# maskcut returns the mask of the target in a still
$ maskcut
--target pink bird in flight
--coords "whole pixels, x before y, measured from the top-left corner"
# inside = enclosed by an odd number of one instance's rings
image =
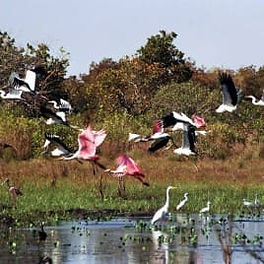
[[[144,180],[145,175],[143,174],[141,169],[132,158],[125,154],[120,154],[116,160],[116,162],[118,166],[116,169],[117,170],[111,170],[109,169],[105,171],[108,172],[109,172],[120,178],[125,176],[126,175],[131,176],[137,179],[142,182],[143,185],[149,186],[149,184],[145,181]]]
[[[92,162],[97,165],[102,169],[106,169],[104,165],[100,164],[97,160],[99,159],[99,157],[96,153],[96,148],[102,144],[107,134],[104,130],[96,131],[92,130],[91,126],[88,126],[87,129],[82,131],[78,136],[78,141],[79,147],[78,149],[72,156],[68,157],[64,157],[61,159],[66,160],[70,160],[74,159],[83,160],[87,160]]]

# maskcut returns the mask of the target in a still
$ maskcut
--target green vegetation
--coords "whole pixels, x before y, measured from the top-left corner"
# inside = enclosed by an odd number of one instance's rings
[[[15,219],[24,220],[36,217],[65,217],[72,216],[73,210],[80,209],[89,211],[109,209],[116,213],[130,213],[141,212],[150,214],[163,204],[166,185],[175,185],[179,188],[172,194],[172,204],[174,208],[187,190],[191,199],[184,210],[188,212],[198,212],[200,208],[205,206],[208,199],[212,202],[212,212],[237,212],[241,210],[242,198],[253,199],[255,193],[259,194],[260,201],[264,202],[262,179],[264,162],[264,108],[253,106],[250,101],[243,100],[235,113],[216,114],[215,110],[221,101],[218,73],[223,69],[206,70],[198,67],[183,54],[174,44],[178,34],[162,31],[158,34],[150,37],[145,44],[132,56],[125,57],[117,61],[107,58],[98,63],[92,63],[89,72],[78,77],[74,76],[66,77],[68,63],[68,52],[61,49],[58,57],[53,56],[46,45],[40,43],[36,48],[29,44],[25,48],[17,47],[15,41],[5,32],[0,34],[0,87],[6,86],[11,72],[15,71],[22,75],[27,68],[41,64],[46,74],[38,80],[37,88],[40,93],[54,99],[63,98],[70,101],[73,107],[73,112],[69,117],[69,123],[85,128],[90,122],[95,129],[105,129],[108,135],[106,141],[100,148],[100,155],[103,163],[112,168],[115,166],[114,160],[121,152],[127,152],[139,162],[151,185],[149,189],[130,179],[126,184],[127,199],[119,198],[116,192],[117,180],[105,175],[103,180],[104,201],[100,197],[98,189],[100,175],[92,176],[90,165],[71,162],[52,161],[41,156],[45,132],[56,133],[75,150],[77,147],[77,131],[59,125],[47,126],[39,112],[39,102],[31,101],[32,108],[21,102],[2,100],[0,106],[0,176],[3,181],[8,176],[15,185],[21,187],[24,195],[17,200],[16,208],[13,208],[5,186],[1,186],[0,195],[2,209],[1,220]],[[196,113],[206,119],[208,135],[199,137],[197,145],[198,156],[193,158],[177,157],[171,150],[150,155],[146,154],[147,144],[132,146],[127,141],[129,132],[144,134],[150,133],[153,121],[173,110],[190,115]],[[236,85],[243,90],[244,95],[253,94],[260,98],[264,84],[264,67],[257,68],[251,65],[235,71],[226,69],[233,77]],[[180,145],[182,135],[175,133],[175,141]],[[5,143],[13,148],[2,148]]]

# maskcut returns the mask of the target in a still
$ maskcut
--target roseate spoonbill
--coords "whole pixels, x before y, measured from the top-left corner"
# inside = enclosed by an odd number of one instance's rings
[[[100,164],[98,161],[99,157],[96,153],[96,148],[102,144],[107,134],[104,130],[97,131],[93,131],[90,125],[89,127],[88,125],[87,129],[82,131],[78,136],[78,141],[79,147],[78,149],[72,156],[68,157],[62,157],[63,160],[71,160],[75,159],[80,160],[84,160],[91,161],[93,166],[93,171],[95,175],[95,172],[94,165],[96,165],[102,169],[106,169],[104,165]]]
[[[172,186],[168,186],[166,190],[166,201],[164,205],[164,206],[157,210],[153,217],[151,221],[152,226],[153,225],[158,221],[166,219],[168,213],[169,205],[169,199],[170,199],[169,195],[169,191],[172,189],[176,189],[176,187]]]
[[[206,213],[208,213],[210,209],[210,205],[211,203],[209,200],[207,203],[207,206],[201,209],[200,212],[201,214]]]
[[[68,156],[73,154],[71,150],[60,140],[59,136],[51,134],[45,133],[45,142],[43,148],[44,148],[44,152],[42,153],[46,153],[48,149],[49,145],[55,145],[56,147],[55,149],[51,151],[51,155],[55,157],[64,156]]]
[[[60,97],[60,101],[58,104],[58,102],[54,100],[48,101],[48,103],[52,103],[54,108],[60,110],[58,111],[63,112],[70,113],[71,112],[72,108],[71,104],[67,101],[61,98]]]
[[[223,73],[219,75],[219,81],[221,86],[221,90],[223,98],[223,102],[216,110],[217,113],[221,113],[225,111],[232,112],[237,109],[237,106],[240,101],[242,96],[242,92],[241,90],[237,91],[237,89],[236,89],[233,81],[231,76],[230,75],[226,73]]]
[[[11,185],[10,182],[9,178],[6,178],[4,182],[5,183],[6,183],[10,197],[12,198],[14,205],[16,205],[16,200],[18,196],[22,196],[24,194],[16,187]]]
[[[173,152],[179,155],[188,155],[186,156],[192,155],[196,155],[195,144],[196,141],[195,130],[194,126],[189,124],[187,126],[185,123],[184,128],[183,135],[182,146],[181,147],[174,150]]]
[[[264,106],[264,91],[263,89],[263,94],[260,100],[257,101],[256,97],[252,95],[245,96],[245,98],[249,98],[253,101],[252,102],[253,105]]]
[[[185,193],[184,195],[184,199],[177,205],[176,210],[179,210],[187,203],[188,199],[188,193]]]
[[[122,195],[122,189],[125,190],[124,186],[123,177],[127,175],[127,176],[131,176],[135,178],[140,181],[143,185],[148,186],[150,185],[145,181],[144,180],[145,175],[143,174],[141,169],[138,165],[132,158],[125,154],[120,154],[116,160],[116,162],[118,167],[114,170],[112,170],[108,169],[104,171],[112,174],[117,177],[118,177],[118,189],[119,195]]]

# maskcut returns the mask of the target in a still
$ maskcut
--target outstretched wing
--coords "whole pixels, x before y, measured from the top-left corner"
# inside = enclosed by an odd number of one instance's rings
[[[154,134],[157,133],[161,132],[159,133],[163,133],[164,131],[163,124],[162,120],[157,120],[154,122],[153,129],[152,133]]]
[[[78,154],[79,158],[84,159],[88,159],[86,160],[93,159],[95,160],[99,157],[97,156],[96,155],[96,145],[92,142],[90,141],[85,132],[87,131],[85,131],[78,135],[78,141],[79,145]]]
[[[168,136],[166,137],[164,137],[156,139],[151,145],[148,149],[149,152],[154,152],[166,146],[170,139],[170,137]]]
[[[94,142],[96,146],[97,147],[101,145],[105,139],[107,135],[105,131],[106,130],[100,130],[98,131],[93,131],[94,141]]]
[[[26,86],[29,89],[31,89],[28,83],[21,79],[17,73],[16,72],[12,72],[9,78],[9,79],[8,83],[10,87],[14,89],[18,89],[22,86]]]
[[[223,98],[223,104],[227,105],[234,106],[237,104],[238,100],[237,95],[237,91],[235,87],[234,83],[231,76],[229,74],[225,73],[221,73],[219,76],[219,81],[221,86]]]
[[[196,152],[195,149],[196,136],[195,135],[195,127],[192,125],[185,125],[184,129],[183,136],[182,148],[190,149],[191,151],[195,153]]]

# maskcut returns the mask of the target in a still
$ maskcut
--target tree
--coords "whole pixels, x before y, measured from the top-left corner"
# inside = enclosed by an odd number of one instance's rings
[[[42,68],[42,75],[38,77],[36,85],[39,92],[43,95],[47,95],[51,99],[56,99],[59,97],[68,97],[63,87],[63,83],[66,73],[66,69],[69,65],[68,54],[62,47],[60,50],[60,57],[51,56],[48,46],[44,44],[39,44],[37,47],[27,44],[26,48],[17,47],[15,43],[15,39],[10,37],[7,32],[0,32],[0,66],[1,64],[0,73],[0,86],[3,87],[7,85],[10,74],[14,71],[18,73],[21,77],[24,75],[26,70],[31,69],[36,66]],[[29,109],[27,109],[27,113],[34,115],[34,106],[32,106],[33,112]],[[32,105],[36,104],[36,100],[32,100]]]
[[[171,80],[178,82],[188,81],[192,75],[192,63],[188,60],[184,58],[184,53],[178,49],[176,47],[173,42],[177,37],[176,33],[172,32],[168,34],[162,30],[159,34],[149,37],[147,41],[146,45],[137,50],[137,54],[141,60],[145,62],[150,65],[154,63],[157,63],[166,70],[166,74],[164,78],[163,84]]]

